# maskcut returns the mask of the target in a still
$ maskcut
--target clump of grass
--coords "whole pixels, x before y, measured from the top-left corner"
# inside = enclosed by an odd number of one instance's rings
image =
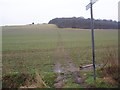
[[[36,86],[39,88],[43,88],[47,87],[47,86],[43,80],[41,76],[37,71],[36,74]]]
[[[3,75],[2,84],[3,88],[16,88],[20,87],[20,86],[25,84],[25,82],[27,79],[28,78],[32,77],[32,75],[30,75],[22,73],[14,72],[16,73],[12,73],[5,75]]]
[[[12,73],[4,75],[2,80],[2,84],[3,88],[48,88],[48,87],[45,83],[41,75],[42,74],[40,74],[37,72],[29,74],[31,73],[22,73],[14,72],[16,73]]]
[[[74,83],[74,80],[71,78],[69,78],[64,84],[63,88],[84,88],[79,84]]]
[[[43,79],[47,86],[47,88],[51,87],[52,89],[54,86],[55,80],[57,77],[57,75],[55,73],[51,72],[46,72],[48,73],[44,73],[43,78]]]
[[[97,68],[96,75],[97,73],[96,77],[97,76],[95,81],[94,82],[93,76],[93,72],[86,72],[86,75],[84,77],[86,85],[86,87],[91,88],[117,88],[117,86],[112,85],[108,83],[104,82],[103,78],[98,74],[99,70]]]
[[[65,73],[63,72],[61,72],[60,75],[65,75]]]
[[[118,66],[118,55],[117,54],[119,53],[112,48],[108,48],[105,53],[105,58],[106,62],[103,62],[104,66],[101,68],[100,75],[104,78],[103,81],[112,85],[120,85],[120,77],[119,72],[120,66]]]

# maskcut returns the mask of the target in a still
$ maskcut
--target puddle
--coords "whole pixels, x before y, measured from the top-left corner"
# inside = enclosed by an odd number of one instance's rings
[[[63,70],[60,63],[58,61],[55,65],[54,70],[55,73],[59,73],[63,72]]]
[[[53,71],[56,73],[61,73],[63,71],[61,69],[57,69]]]

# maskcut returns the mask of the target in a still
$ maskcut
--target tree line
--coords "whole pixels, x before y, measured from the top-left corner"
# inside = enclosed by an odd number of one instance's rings
[[[55,24],[60,28],[77,28],[86,29],[90,29],[91,27],[91,19],[90,18],[86,19],[84,17],[80,17],[76,18],[77,17],[73,17],[71,18],[57,18],[50,20],[48,24]],[[94,28],[97,29],[117,29],[118,27],[118,22],[117,21],[102,19],[104,20],[100,19],[94,19]]]

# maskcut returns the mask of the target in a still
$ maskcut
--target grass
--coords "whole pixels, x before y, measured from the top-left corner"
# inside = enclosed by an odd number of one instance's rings
[[[34,73],[37,68],[39,74],[39,72],[40,72],[44,79],[46,83],[52,87],[54,82],[55,76],[53,73],[53,71],[55,60],[56,50],[57,46],[57,42],[61,39],[64,45],[65,50],[66,50],[76,66],[90,64],[92,63],[91,52],[91,30],[87,29],[73,29],[69,28],[63,29],[58,28],[54,25],[49,24],[51,25],[43,24],[45,25],[36,25],[16,26],[5,26],[2,31],[3,35],[2,39],[3,47],[2,46],[3,59],[2,64],[3,62],[3,74],[7,74],[15,72],[22,73]],[[116,54],[117,55],[118,51],[117,53],[118,47],[117,49],[118,41],[118,31],[116,30],[104,30],[100,29],[102,30],[95,30],[95,45],[96,59],[96,63],[102,63],[107,61],[106,57],[107,55],[108,50],[111,50],[111,52]],[[65,86],[68,87],[81,87],[79,86],[73,85],[73,83],[67,83],[71,85]],[[61,38],[57,36],[60,34]],[[52,75],[54,77],[49,77]],[[23,81],[18,81],[21,82]]]
[[[62,88],[83,88],[81,85],[74,83],[75,82],[71,79],[70,79],[66,81],[64,87]]]
[[[21,84],[22,84],[26,81],[27,77],[28,79],[30,75],[26,74],[21,74],[17,72],[18,73],[14,73],[3,75],[3,80],[2,84],[3,88],[17,88],[21,86]]]
[[[3,52],[3,73],[18,72],[26,72],[24,73],[32,72],[37,68],[38,70],[42,72],[42,71],[45,72],[51,72],[54,64],[54,53],[51,49],[51,51],[45,50],[47,51],[35,50],[29,50],[31,51],[27,50],[29,51],[17,51]]]
[[[96,81],[93,80],[93,73],[92,71],[88,71],[84,72],[84,71],[82,72],[83,74],[84,79],[85,77],[86,83],[88,86],[86,87],[99,88],[118,88],[118,87],[120,84],[120,77],[118,69],[119,69],[118,63],[118,59],[117,56],[118,58],[117,50],[114,50],[113,48],[109,48],[109,47],[105,49],[104,52],[105,52],[104,54],[104,58],[103,62],[101,59],[103,66],[100,67],[96,69]]]
[[[3,88],[21,88],[19,87],[27,88],[25,87],[30,88],[32,85],[32,87],[37,88],[48,88],[53,87],[53,86],[55,82],[56,81],[54,81],[57,76],[56,74],[51,72],[45,73],[41,76],[41,75],[35,72],[33,73],[25,73],[27,74],[23,73],[16,72],[12,73],[14,72],[8,74],[4,74],[3,76],[3,80],[2,84]]]
[[[9,27],[3,27],[3,51],[14,50],[18,50],[35,49],[46,49],[54,48],[56,47],[56,43],[58,39],[57,29],[58,30],[59,30],[63,41],[64,42],[66,47],[80,47],[91,46],[91,30],[82,30],[64,29],[59,29],[55,27],[55,26],[48,25],[47,27],[43,25],[37,25],[33,26],[29,26]],[[117,30],[109,30],[109,32],[108,34],[108,30],[96,30],[95,33],[95,38],[96,46],[100,46],[115,45],[117,44]]]
[[[56,80],[57,75],[54,73],[50,72],[48,73],[44,73],[43,78],[43,79],[48,86],[52,88],[54,88],[55,78]]]
[[[100,71],[99,70],[97,70],[96,80],[94,81],[94,79],[93,79],[93,73],[88,71],[87,72],[83,72],[84,74],[87,74],[83,77],[85,79],[85,83],[87,88],[88,87],[88,88],[118,88],[118,85],[117,84],[112,84],[110,83],[111,79],[109,79],[107,80],[107,78],[106,79],[101,76],[101,74],[99,74]],[[106,80],[107,80],[107,81]],[[113,81],[112,82],[113,82]]]

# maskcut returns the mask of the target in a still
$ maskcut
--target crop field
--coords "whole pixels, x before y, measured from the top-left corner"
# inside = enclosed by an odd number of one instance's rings
[[[36,25],[16,26],[4,26],[2,29],[2,36],[3,34],[2,41],[3,45],[2,49],[3,53],[2,59],[3,67],[3,74],[5,74],[15,72],[32,73],[36,70],[42,74],[44,75],[46,73],[50,72],[54,72],[54,69],[57,61],[60,61],[60,63],[65,63],[66,60],[71,60],[77,68],[81,65],[93,64],[92,63],[91,43],[91,30],[87,29],[83,29],[63,28],[58,28],[54,25],[50,24],[44,24],[42,25]],[[99,64],[106,62],[106,60],[108,53],[112,53],[117,58],[118,32],[118,30],[106,30],[98,29],[100,30],[95,30],[95,45],[96,63]]]
[[[58,28],[54,25],[33,25],[29,26],[25,25],[27,26],[9,26],[3,27],[3,73],[16,72],[22,71],[27,72],[32,72],[32,70],[36,69],[40,70],[44,72],[53,71],[53,69],[52,69],[54,65],[56,52],[57,44],[59,41],[63,42],[64,47],[67,51],[69,55],[72,59],[75,64],[78,65],[83,64],[87,64],[92,63],[91,54],[91,30],[71,29],[70,28],[64,29],[60,29]],[[101,61],[105,58],[104,56],[107,51],[107,49],[109,50],[113,50],[114,52],[112,53],[117,53],[118,35],[117,30],[95,30],[95,36],[96,62],[100,62]],[[60,39],[59,37],[60,34]]]

